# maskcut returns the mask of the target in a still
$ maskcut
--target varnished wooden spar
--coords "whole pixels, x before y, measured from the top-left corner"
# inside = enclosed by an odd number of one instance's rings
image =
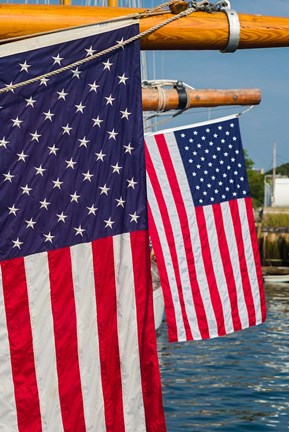
[[[142,11],[138,9],[55,5],[29,5],[1,4],[0,9],[0,39],[10,38],[16,36],[25,35],[62,28],[66,28],[105,20]],[[196,12],[185,18],[176,21],[141,39],[141,48],[147,50],[183,50],[187,49],[204,50],[214,49],[223,50],[227,45],[229,34],[229,27],[227,17],[223,12],[212,13]],[[289,47],[289,18],[243,14],[239,14],[241,30],[239,48],[243,49],[254,48]],[[143,31],[169,18],[172,14],[165,14],[160,16],[142,19],[140,23],[140,30]]]
[[[218,89],[202,89],[195,90],[187,89],[188,104],[187,105],[188,108],[225,106],[234,105],[256,105],[260,103],[261,99],[261,91],[258,89],[232,89],[228,90]],[[179,95],[177,89],[163,89],[164,100],[160,102],[160,94],[156,88],[142,88],[142,103],[143,111],[157,111],[162,105],[161,110],[165,111],[179,108]]]

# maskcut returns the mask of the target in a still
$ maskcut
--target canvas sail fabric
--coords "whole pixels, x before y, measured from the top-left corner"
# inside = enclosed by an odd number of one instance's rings
[[[147,215],[138,42],[80,66],[16,89],[12,85],[43,74],[92,55],[138,33],[138,25],[124,20],[120,26],[104,25],[63,32],[6,45],[0,48],[0,88],[8,87],[8,92],[0,95],[0,178],[0,429],[7,431],[139,431],[166,431],[165,427],[153,316],[147,222]]]
[[[266,316],[266,309],[261,267],[252,206],[241,140],[238,116],[233,116],[184,127],[145,135],[148,197],[149,207],[149,227],[165,299],[166,316],[170,341],[197,340],[221,336],[262,323]]]

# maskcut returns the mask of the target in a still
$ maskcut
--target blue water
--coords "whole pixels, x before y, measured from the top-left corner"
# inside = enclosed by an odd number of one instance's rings
[[[268,315],[266,323],[225,337],[204,341],[169,344],[167,340],[166,326],[164,322],[158,332],[158,348],[163,390],[163,398],[168,432],[210,432],[219,430],[232,432],[251,431],[276,431],[281,432],[289,430],[289,284],[266,286],[266,292]]]

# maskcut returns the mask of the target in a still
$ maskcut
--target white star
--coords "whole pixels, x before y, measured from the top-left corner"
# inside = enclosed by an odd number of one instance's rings
[[[94,122],[93,127],[96,126],[101,127],[101,123],[104,121],[100,119],[99,116],[95,119],[96,118],[92,118],[93,122]]]
[[[56,114],[51,113],[50,109],[48,112],[43,112],[44,116],[45,114],[45,119],[43,120],[48,120],[52,121],[52,117]]]
[[[29,156],[25,154],[24,154],[23,150],[21,153],[17,154],[18,157],[18,161],[23,160],[21,161],[25,162],[25,158]]]
[[[12,88],[13,84],[12,80],[10,83],[11,84],[5,84],[5,86],[7,89],[7,90],[12,92],[13,93],[14,93],[14,89]]]
[[[133,176],[131,180],[127,180],[128,184],[127,188],[128,186],[128,188],[130,187],[134,189],[135,189],[135,185],[139,182],[135,182]]]
[[[31,137],[32,135],[32,139],[31,141],[37,140],[35,141],[39,142],[39,137],[41,137],[41,134],[38,134],[37,129],[34,133],[30,133]]]
[[[69,126],[68,122],[67,125],[62,127],[63,131],[62,135],[66,134],[70,135],[70,131],[74,128],[70,127]]]
[[[44,77],[40,79],[40,85],[44,85],[47,86],[47,82],[50,80]]]
[[[125,199],[124,201],[121,196],[119,199],[115,199],[117,202],[117,207],[121,206],[122,207],[124,208]]]
[[[91,141],[89,140],[87,140],[86,137],[81,138],[83,139],[78,139],[78,140],[80,143],[79,147],[83,146],[87,148],[87,144]]]
[[[116,173],[120,174],[120,170],[123,168],[117,164],[119,163],[117,161],[116,165],[111,165],[111,166],[113,169],[113,173],[118,172]]]
[[[12,184],[12,179],[14,176],[14,174],[13,176],[9,170],[8,173],[4,174],[6,173],[3,173],[4,178],[5,178],[4,182],[7,181],[11,182]]]
[[[42,208],[46,208],[44,209],[48,210],[48,205],[50,205],[50,202],[47,201],[46,198],[42,201],[39,201],[41,205],[40,208],[40,209]]]
[[[59,149],[59,148],[56,147],[55,144],[51,147],[48,146],[49,151],[50,150],[49,154],[53,154],[56,155],[56,154]]]
[[[113,139],[116,140],[116,135],[117,137],[118,133],[114,131],[114,129],[111,131],[107,131],[107,132],[109,135],[109,139]]]
[[[108,195],[108,191],[111,189],[107,187],[106,184],[102,187],[99,187],[99,188],[101,191],[100,195],[101,193],[101,195],[104,194]]]
[[[91,178],[95,175],[89,173],[91,172],[87,171],[86,173],[82,173],[82,174],[84,177],[83,181],[87,181],[86,180],[90,182],[91,182]]]
[[[1,141],[0,139],[0,147],[4,147],[7,148],[7,144],[10,142],[6,140],[4,136]]]
[[[141,216],[137,216],[135,211],[134,214],[130,214],[128,215],[132,217],[131,218],[130,222],[134,222],[138,223],[138,220],[137,219]]]
[[[122,76],[118,76],[119,80],[119,83],[117,84],[121,84],[121,83],[125,85],[126,85],[126,80],[130,79],[127,77],[125,77],[125,72]]]
[[[38,167],[34,167],[36,171],[36,175],[40,174],[39,175],[43,176],[43,173],[47,170],[41,167],[43,166],[41,165]]]
[[[51,182],[54,184],[53,189],[56,188],[57,188],[61,189],[61,185],[64,183],[60,181],[59,177],[54,181]]]
[[[110,104],[111,106],[113,105],[113,101],[116,99],[112,97],[112,94],[110,94],[109,97],[105,97],[106,101],[107,99],[106,105]]]
[[[118,40],[116,41],[118,45],[120,45],[123,50],[124,48],[124,39],[123,36],[121,40]]]
[[[95,154],[97,157],[96,161],[97,160],[101,160],[102,162],[104,161],[104,157],[107,155],[103,153],[101,149],[100,153],[95,153]]]
[[[65,169],[70,168],[74,169],[74,165],[78,162],[74,162],[72,159],[72,158],[69,160],[67,160],[65,161],[67,165],[66,167],[67,168]]]
[[[107,219],[109,220],[104,220],[105,224],[106,222],[105,228],[109,227],[110,228],[112,229],[112,226],[115,222],[110,219],[112,218]]]
[[[16,127],[20,128],[20,126],[23,121],[18,118],[18,115],[16,119],[11,119],[11,120],[13,123],[12,127]]]
[[[60,221],[64,223],[65,223],[65,219],[67,218],[67,214],[66,216],[63,212],[60,214],[56,214],[56,215],[58,218],[57,222],[61,222]]]
[[[99,209],[93,206],[95,205],[93,203],[91,207],[86,207],[89,211],[88,210],[88,215],[91,214],[95,215],[97,210]]]
[[[68,93],[66,93],[65,94],[64,89],[62,89],[61,92],[57,92],[58,96],[59,94],[58,100],[62,99],[65,100],[66,100],[66,95],[67,97]]]
[[[27,103],[26,102],[26,107],[30,106],[34,108],[34,103],[37,101],[35,100],[31,97],[29,99],[25,99],[25,100]]]
[[[91,45],[89,49],[85,49],[86,53],[87,51],[86,57],[91,56],[93,55],[96,50],[93,49]]]
[[[12,207],[8,207],[9,213],[10,214],[14,214],[12,215],[16,216],[16,212],[20,209],[18,208],[16,208],[14,204],[13,205]]]
[[[22,71],[24,71],[28,73],[28,68],[32,66],[28,64],[27,65],[26,59],[24,63],[19,63],[19,67],[20,65],[21,67],[20,73]]]
[[[52,243],[52,241],[55,236],[52,236],[50,231],[48,234],[43,234],[45,238],[45,242],[49,241],[50,242]]]
[[[83,105],[81,101],[78,105],[75,105],[76,109],[77,107],[76,113],[79,112],[83,113],[83,109],[84,110],[86,106]]]
[[[120,111],[120,112],[122,115],[121,119],[125,118],[128,119],[129,115],[131,115],[130,111],[129,113],[126,107],[125,111]]]
[[[107,70],[106,69],[110,71],[110,69],[113,64],[114,63],[110,63],[110,61],[108,58],[107,62],[102,62],[102,63],[104,66],[103,70]]]
[[[125,149],[125,153],[127,153],[132,154],[132,150],[134,150],[134,146],[133,148],[130,143],[126,146],[125,145],[123,146]]]
[[[80,79],[80,74],[83,72],[79,71],[78,66],[76,69],[72,70],[71,71],[73,75],[73,77],[77,77],[75,78]]]
[[[29,188],[27,183],[24,187],[19,187],[21,188],[23,192],[22,191],[22,195],[25,194],[30,195],[30,190],[31,192],[32,188]]]
[[[85,230],[86,229],[82,229],[81,226],[80,224],[79,227],[76,228],[75,226],[74,229],[76,232],[75,236],[77,235],[81,235],[83,238],[83,233]]]
[[[91,84],[87,84],[90,86],[90,90],[89,90],[90,92],[93,91],[97,93],[97,88],[101,86],[97,85],[95,81]]]
[[[29,220],[25,220],[26,224],[27,224],[26,228],[30,228],[34,229],[34,224],[35,226],[36,222],[32,220],[32,218]]]
[[[75,190],[74,194],[70,195],[71,199],[70,203],[71,202],[77,202],[78,204],[78,198],[79,200],[80,196],[79,194],[78,196]]]
[[[54,61],[53,65],[56,64],[62,65],[61,64],[61,60],[62,62],[63,58],[61,58],[59,54],[58,53],[56,57],[52,56],[52,57]]]
[[[17,248],[21,249],[21,245],[24,243],[20,241],[19,238],[19,236],[16,240],[12,240],[13,244],[13,248],[17,247]]]

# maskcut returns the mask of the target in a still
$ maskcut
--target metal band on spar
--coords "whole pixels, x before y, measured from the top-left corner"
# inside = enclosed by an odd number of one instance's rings
[[[44,5],[33,5],[1,4],[0,9],[0,40],[48,31],[89,24],[144,11],[140,9],[78,6]],[[148,50],[226,50],[229,39],[230,27],[228,19],[225,13],[220,11],[211,13],[201,12],[195,12],[165,26],[151,34],[141,39],[141,49]],[[289,47],[289,17],[278,17],[243,14],[238,14],[240,25],[240,37],[238,49],[285,47]],[[156,16],[143,18],[140,21],[140,32],[144,31],[162,22],[170,17],[172,13],[167,13]]]

